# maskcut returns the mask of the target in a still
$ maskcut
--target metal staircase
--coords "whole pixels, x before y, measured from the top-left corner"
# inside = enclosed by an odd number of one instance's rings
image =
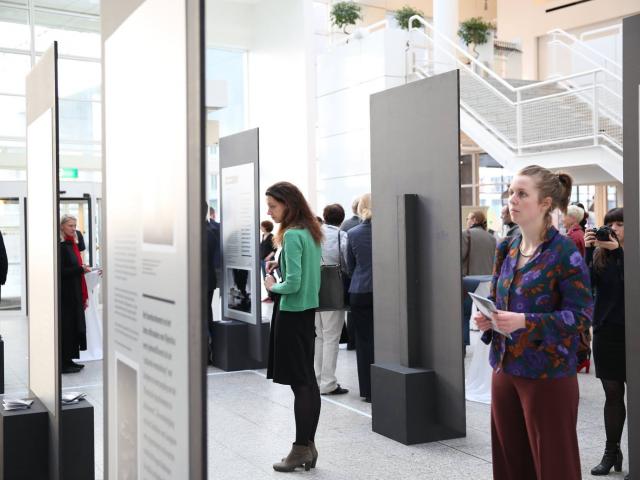
[[[595,54],[589,70],[562,76],[555,75],[546,81],[505,80],[453,41],[442,34],[421,17],[412,17],[408,25],[415,25],[414,19],[422,26],[410,28],[407,54],[408,78],[414,79],[427,77],[453,69],[460,69],[461,128],[468,136],[506,168],[516,170],[525,165],[535,163],[551,168],[562,168],[580,179],[622,180],[622,120],[621,75],[611,70],[613,66]],[[589,59],[589,50],[577,39],[567,34],[556,33],[552,40],[556,47]]]

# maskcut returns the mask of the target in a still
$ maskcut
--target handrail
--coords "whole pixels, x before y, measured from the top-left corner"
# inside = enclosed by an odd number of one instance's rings
[[[514,93],[531,89],[548,84],[572,79],[584,75],[593,75],[593,73],[600,71],[604,72],[606,70],[602,68],[595,69],[585,72],[564,76],[557,79],[553,82],[549,81],[536,82],[531,84],[518,87],[513,86],[507,82],[493,71],[452,41],[447,37],[436,29],[423,18],[417,15],[413,15],[409,20],[409,25],[413,25],[415,19],[436,34],[443,38],[443,40],[468,59],[475,65],[484,71],[511,92]],[[428,38],[430,37],[418,28],[411,26],[410,31],[417,31],[424,34]],[[455,58],[457,62],[460,63],[459,59]]]
[[[603,69],[599,68],[560,77],[556,79],[551,79],[522,86],[515,89],[522,91],[557,83],[564,81],[569,80],[583,76],[592,76],[595,74],[603,71]]]
[[[457,64],[458,68],[461,68],[473,75],[486,84],[489,89],[493,90],[494,93],[513,106],[516,104],[502,92],[498,90],[495,86],[487,82],[479,75],[470,68],[449,52],[445,51],[444,53],[452,58]],[[431,38],[426,34],[418,30],[414,30],[423,35],[427,38]]]
[[[363,30],[369,33],[382,27],[388,27],[389,23],[388,19],[384,19],[379,21],[365,27],[361,27],[352,33],[344,37],[332,44],[332,46],[337,46],[348,43],[351,39],[360,38],[357,36],[361,35]]]
[[[415,19],[436,34],[443,38],[443,40],[464,56],[470,60],[471,62],[489,75],[493,77],[504,86],[509,89],[514,89],[511,85],[495,73],[495,72],[484,65],[458,45],[452,41],[446,36],[437,30],[422,17],[418,15],[414,15],[409,20],[408,25],[411,25],[410,31],[421,31],[412,25]]]
[[[617,24],[586,31],[581,33],[580,36],[580,40],[584,42],[583,38],[590,35],[598,34],[611,30],[617,30],[622,33],[623,24],[621,23]]]
[[[548,41],[548,45],[559,45],[564,47],[568,49],[574,53],[577,54],[584,59],[592,64],[597,66],[598,69],[603,67],[592,59],[580,52],[572,50],[570,45],[560,41],[556,40]],[[622,78],[613,72],[612,72],[605,68],[604,72],[612,77],[616,80],[622,82]]]
[[[594,54],[599,57],[615,66],[620,69],[622,69],[622,66],[608,57],[587,44],[582,40],[578,38],[559,28],[556,28],[546,33],[549,35],[557,34],[565,36],[570,39],[574,42],[580,45]],[[588,33],[594,33],[592,32],[585,32]]]

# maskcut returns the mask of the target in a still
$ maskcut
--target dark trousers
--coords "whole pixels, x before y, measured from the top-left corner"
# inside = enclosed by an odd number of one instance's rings
[[[581,480],[581,472],[578,443],[576,430],[579,398],[579,388],[576,376],[557,379],[528,379],[507,374],[494,372],[492,380],[492,399],[491,408],[493,475],[494,480]]]
[[[359,294],[353,293],[350,296],[351,314],[355,328],[356,348],[357,366],[359,383],[360,397],[371,398],[371,366],[374,362],[374,337],[373,314],[373,294],[369,293]]]

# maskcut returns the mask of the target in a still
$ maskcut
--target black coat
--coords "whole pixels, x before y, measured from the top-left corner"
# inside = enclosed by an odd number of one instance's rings
[[[207,271],[207,284],[208,292],[212,292],[217,288],[216,261],[216,252],[219,251],[219,226],[217,230],[210,222],[206,224],[207,248],[207,261],[206,265]]]
[[[61,274],[60,297],[60,309],[61,313],[60,328],[62,339],[62,346],[61,357],[63,361],[79,357],[79,351],[87,349],[85,316],[82,295],[82,278],[85,269],[79,263],[74,251],[72,242],[63,240],[60,244],[60,266]]]
[[[8,270],[8,259],[3,239],[2,233],[0,231],[0,301],[1,299],[1,285],[4,285],[6,282]]]

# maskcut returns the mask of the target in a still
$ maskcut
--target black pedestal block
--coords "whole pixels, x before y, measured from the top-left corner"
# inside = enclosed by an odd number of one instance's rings
[[[24,410],[5,411],[0,405],[0,478],[15,480],[31,480],[38,479],[47,480],[49,476],[49,413],[39,400],[35,399],[30,409]]]
[[[435,399],[436,378],[434,370],[430,370],[410,368],[395,364],[375,364],[371,366],[372,396],[372,419],[373,431],[404,444],[408,445],[439,440],[442,432],[437,423]]]
[[[94,410],[92,405],[85,399],[76,404],[63,406],[61,420],[61,467],[62,473],[61,478],[65,480],[95,480],[94,417]]]
[[[252,325],[235,320],[214,322],[213,337],[213,358],[214,366],[226,371],[233,371],[266,368],[268,355],[269,324]]]

